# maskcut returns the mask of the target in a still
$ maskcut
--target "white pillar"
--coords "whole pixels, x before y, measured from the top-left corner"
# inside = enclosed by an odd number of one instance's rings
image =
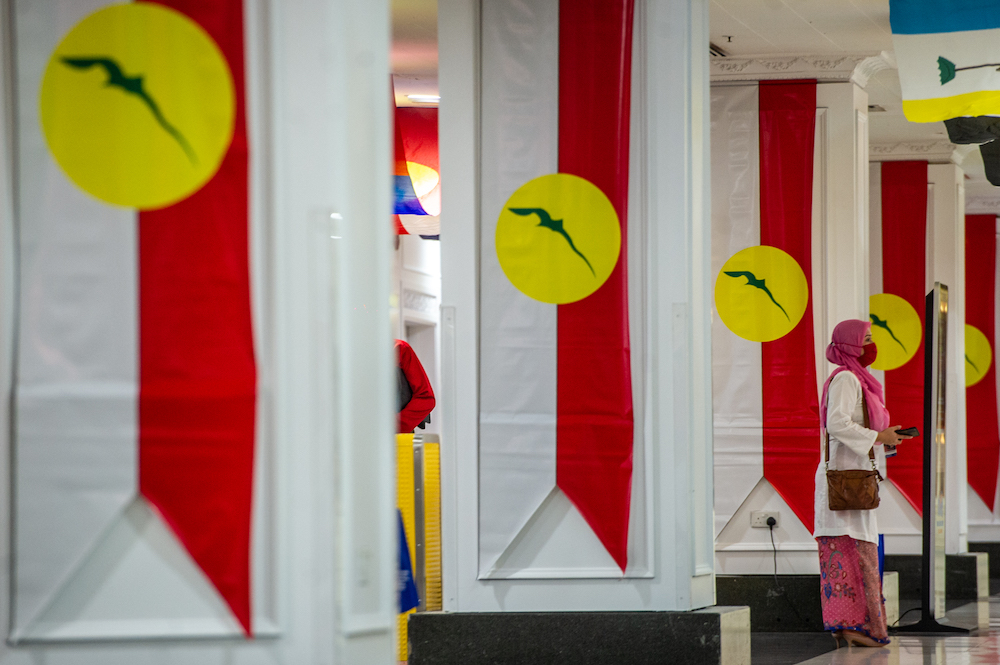
[[[711,306],[714,291],[711,258],[710,169],[710,93],[708,63],[708,4],[697,0],[687,4],[658,0],[648,2],[645,63],[648,195],[648,239],[654,250],[649,260],[649,304],[652,329],[649,357],[652,389],[651,409],[653,424],[650,441],[659,501],[654,510],[662,511],[657,535],[661,566],[673,562],[673,570],[664,570],[664,582],[674,585],[674,592],[663,599],[675,609],[684,610],[715,604],[713,445],[711,338]]]
[[[812,216],[812,295],[817,393],[833,368],[824,355],[834,326],[844,319],[868,319],[869,283],[869,258],[868,95],[865,88],[871,75],[889,66],[891,59],[885,54],[857,54],[835,59],[822,56],[750,56],[737,59],[714,58],[711,62],[713,83],[724,85],[728,83],[807,79],[817,80]],[[719,533],[725,533],[717,555],[720,569],[729,574],[754,574],[772,569],[772,545],[766,530],[747,528],[752,511],[786,509],[787,505],[767,483],[763,483],[747,497]],[[818,561],[812,527],[791,518],[775,533],[780,551],[776,562],[778,573],[817,573]]]
[[[637,114],[642,129],[644,152],[632,159],[648,175],[642,189],[642,204],[629,210],[647,232],[647,374],[646,464],[651,465],[648,511],[652,517],[638,525],[653,544],[649,572],[640,577],[552,579],[478,579],[478,398],[477,263],[478,175],[479,0],[439,0],[440,145],[442,188],[442,276],[442,505],[445,609],[456,611],[590,610],[687,610],[714,604],[712,489],[709,231],[708,204],[708,9],[705,1],[644,0],[637,3],[637,86],[646,92]]]
[[[813,222],[813,285],[817,380],[821,386],[834,366],[825,359],[825,348],[837,323],[846,319],[868,320],[870,291],[869,262],[868,94],[859,84],[851,81],[822,83],[817,86],[817,116],[814,181]]]
[[[390,187],[389,1],[385,0],[247,0],[246,5],[247,102],[251,163],[251,213],[255,340],[260,382],[258,396],[259,468],[266,468],[272,504],[262,508],[274,528],[274,566],[255,573],[255,608],[277,620],[259,640],[103,642],[98,648],[81,642],[0,647],[3,663],[60,660],[88,665],[123,662],[205,665],[244,665],[268,662],[338,664],[395,662],[397,564],[392,397],[395,387],[388,309],[391,240]],[[0,86],[0,124],[4,129],[0,160],[0,461],[0,524],[9,515],[9,429],[5,426],[9,391],[13,279],[11,178],[16,171],[8,144],[10,124],[10,3],[0,11],[0,51],[5,85]],[[10,561],[9,529],[0,528],[0,558]],[[0,610],[2,637],[8,638],[5,603]],[[364,317],[353,313],[354,302],[368,304]],[[3,589],[8,581],[6,565],[0,574]]]
[[[929,222],[928,257],[932,268],[930,282],[941,282],[949,287],[949,304],[947,334],[946,425],[946,553],[966,553],[968,540],[968,512],[965,397],[965,350],[964,327],[965,323],[964,198],[964,175],[962,169],[954,163],[928,165],[928,179],[932,187],[932,216]]]
[[[441,99],[439,107],[439,158],[442,198],[441,228],[447,229],[441,248],[442,293],[441,334],[441,389],[438,394],[442,417],[441,479],[443,609],[458,612],[469,603],[460,591],[478,575],[478,526],[465,504],[477,505],[478,393],[478,338],[477,285],[479,244],[478,231],[479,167],[478,157],[479,15],[479,0],[438,0],[438,76]]]
[[[825,299],[826,325],[816,327],[816,333],[825,346],[835,325],[842,320],[851,318],[867,320],[869,291],[868,194],[868,93],[853,81],[818,84],[817,89],[817,163],[821,166],[814,175],[818,197],[813,206],[820,206],[813,220],[820,227],[816,235],[821,265],[813,267],[814,276],[822,276],[822,295]]]

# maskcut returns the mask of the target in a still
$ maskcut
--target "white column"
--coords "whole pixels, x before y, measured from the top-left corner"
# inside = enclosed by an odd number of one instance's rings
[[[819,79],[817,87],[812,216],[812,295],[817,392],[834,367],[826,360],[825,350],[835,325],[844,319],[868,319],[869,288],[869,230],[868,95],[864,87],[872,73],[888,66],[886,57],[860,54],[834,62],[821,57],[750,57],[733,64],[712,59],[712,80],[723,84],[728,82],[794,79]],[[766,530],[747,528],[752,511],[789,509],[766,482],[744,499],[738,511],[728,520],[717,559],[725,574],[755,574],[772,568],[772,545]],[[779,549],[777,572],[786,574],[818,572],[818,561],[812,527],[791,519],[776,534]]]
[[[396,570],[392,396],[395,387],[388,309],[391,241],[390,186],[389,4],[387,0],[247,0],[247,100],[251,157],[251,211],[257,360],[260,368],[259,430],[274,503],[264,509],[274,526],[277,563],[254,593],[267,600],[278,624],[272,635],[257,640],[204,643],[161,641],[105,642],[98,648],[79,642],[0,649],[2,662],[63,660],[86,665],[120,662],[184,663],[194,665],[244,665],[269,662],[336,664],[395,662]],[[0,142],[0,426],[6,423],[9,390],[13,278],[11,189],[13,158],[5,141]],[[0,89],[0,126],[11,136],[9,13],[13,6],[7,4],[0,13],[0,55],[5,82]],[[9,513],[9,429],[0,428],[0,524]],[[0,558],[10,560],[8,530],[0,527]],[[369,304],[365,316],[353,315],[353,301]],[[0,579],[6,589],[7,568],[3,567]]]
[[[869,295],[869,262],[868,93],[853,81],[820,83],[817,90],[816,168],[814,175],[813,255],[814,259],[813,278],[815,334],[818,364],[817,378],[822,386],[832,367],[825,359],[824,350],[837,323],[846,319],[868,319]]]
[[[11,542],[11,487],[10,483],[11,439],[10,412],[14,362],[14,332],[16,328],[15,309],[17,286],[15,255],[16,238],[13,194],[14,188],[14,148],[12,138],[15,132],[12,90],[14,64],[9,54],[14,50],[9,37],[13,34],[9,4],[0,10],[0,112],[0,556],[10,562]],[[5,627],[1,634],[6,640],[9,636],[11,602],[0,603],[0,625]],[[9,600],[11,591],[11,565],[0,566],[0,588],[5,589]]]
[[[714,604],[713,431],[711,375],[711,305],[714,290],[711,263],[710,166],[710,94],[707,47],[708,23],[707,2],[679,3],[659,0],[648,2],[645,75],[647,120],[648,238],[654,251],[648,261],[651,332],[650,365],[653,462],[662,517],[658,521],[659,565],[673,563],[673,570],[664,570],[664,582],[673,584],[675,591],[664,599],[676,609],[690,609]]]
[[[954,163],[928,165],[928,179],[933,191],[932,216],[929,222],[928,258],[932,268],[930,282],[938,281],[949,287],[949,304],[947,334],[946,425],[946,552],[950,554],[967,552],[968,514],[964,362],[965,352],[964,327],[965,323],[964,200],[964,175],[962,169]]]
[[[687,610],[714,604],[712,489],[709,232],[708,205],[708,9],[705,1],[644,0],[637,3],[637,89],[645,90],[639,110],[643,152],[632,160],[647,174],[634,219],[644,224],[648,240],[646,305],[649,342],[646,369],[648,380],[646,459],[653,467],[648,538],[656,539],[648,575],[628,578],[522,579],[478,579],[478,403],[477,258],[479,251],[475,220],[479,218],[478,170],[479,0],[439,0],[440,142],[444,237],[442,241],[442,504],[445,609],[456,611],[594,610]]]
[[[281,635],[275,643],[250,645],[235,663],[273,659],[304,663],[395,662],[397,560],[392,402],[395,387],[389,305],[392,242],[390,178],[389,3],[385,0],[251,0],[247,10],[254,18],[248,40],[250,118],[254,135],[253,214],[265,231],[254,251],[270,266],[261,288],[268,293],[261,356],[273,378],[261,399],[273,403],[273,419],[269,423],[275,457],[260,462],[274,465],[278,561],[275,591]]]
[[[438,76],[441,99],[439,107],[439,148],[442,200],[441,227],[447,229],[441,249],[442,295],[441,334],[441,389],[437,394],[442,415],[441,478],[443,609],[457,612],[469,606],[465,591],[478,574],[478,524],[476,517],[478,502],[478,281],[479,155],[477,150],[479,119],[479,0],[438,0]]]

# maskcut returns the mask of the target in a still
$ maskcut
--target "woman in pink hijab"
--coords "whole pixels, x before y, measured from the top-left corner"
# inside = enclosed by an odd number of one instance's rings
[[[838,644],[842,637],[850,644],[875,647],[889,644],[878,562],[878,529],[874,510],[831,511],[828,506],[828,489],[826,477],[825,435],[829,435],[830,469],[872,469],[868,452],[873,451],[879,471],[885,477],[885,445],[896,445],[908,437],[897,434],[898,426],[891,426],[885,406],[882,387],[866,368],[876,359],[877,347],[872,341],[869,321],[846,320],[836,326],[826,352],[827,359],[838,366],[824,384],[820,407],[820,422],[825,431],[820,463],[816,473],[815,506],[815,535],[819,546],[821,581],[821,599],[825,629],[831,631]]]

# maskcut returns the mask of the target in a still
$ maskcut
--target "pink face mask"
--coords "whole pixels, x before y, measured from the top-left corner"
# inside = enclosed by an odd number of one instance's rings
[[[877,351],[877,347],[875,343],[871,343],[864,345],[863,350],[864,348],[863,354],[857,359],[862,367],[868,367],[876,360],[878,352]]]

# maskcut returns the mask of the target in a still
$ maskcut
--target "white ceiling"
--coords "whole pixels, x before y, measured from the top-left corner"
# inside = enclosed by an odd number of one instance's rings
[[[888,0],[710,0],[710,41],[731,56],[774,55],[821,55],[875,53],[893,50],[889,18]],[[398,105],[415,105],[404,96],[411,93],[437,94],[437,0],[392,0],[393,40],[391,63]],[[943,123],[910,123],[902,115],[900,87],[896,70],[879,71],[868,83],[869,104],[884,108],[886,112],[871,112],[870,117],[870,142],[891,143],[944,140],[947,136]],[[970,150],[962,165],[966,172],[968,195],[1000,197],[1000,189],[986,183],[978,150]]]
[[[390,60],[397,106],[428,106],[424,104],[411,103],[406,94],[438,94],[437,74],[438,60],[437,37],[437,0],[391,0],[392,24],[392,49]]]
[[[875,53],[893,50],[889,20],[888,0],[855,1],[851,0],[712,0],[710,7],[710,40],[731,56],[774,54],[817,54],[821,55]],[[903,118],[898,77],[895,70],[883,70],[872,77],[868,84],[869,104],[883,107],[885,111],[870,114],[870,139],[876,143],[939,139],[947,137],[943,123],[909,123]]]
[[[849,0],[712,0],[710,7],[710,40],[733,55],[778,54],[825,54],[873,52],[892,49],[888,0],[853,1]]]

